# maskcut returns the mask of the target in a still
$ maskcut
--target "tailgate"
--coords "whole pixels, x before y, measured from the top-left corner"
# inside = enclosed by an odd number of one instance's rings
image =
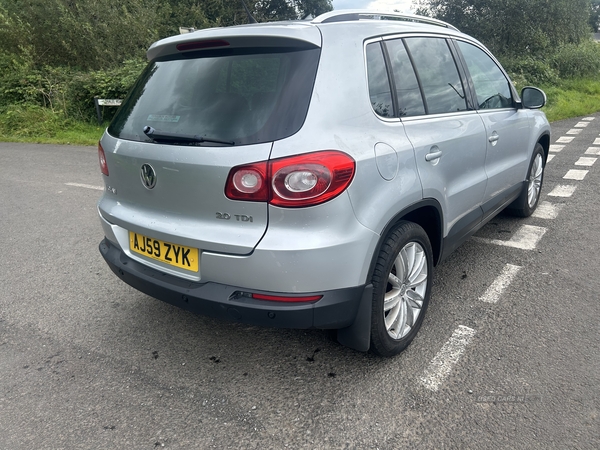
[[[105,177],[106,191],[99,203],[99,211],[107,221],[130,231],[154,238],[206,251],[229,253],[242,255],[250,253],[264,234],[267,226],[267,203],[232,201],[225,196],[224,189],[229,171],[233,166],[259,160],[268,160],[271,147],[270,143],[252,145],[249,152],[249,146],[231,147],[206,147],[166,145],[129,141],[121,141],[105,133],[101,143],[105,152],[110,176]],[[146,165],[150,166],[155,175],[155,186],[150,189],[143,182],[142,169]]]

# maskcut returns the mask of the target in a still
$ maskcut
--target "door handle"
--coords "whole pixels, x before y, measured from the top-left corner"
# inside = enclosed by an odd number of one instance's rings
[[[489,142],[493,145],[494,145],[498,142],[499,138],[499,136],[495,131],[488,139]]]
[[[440,150],[435,150],[437,151],[433,151],[425,155],[425,160],[429,162],[440,158],[442,155],[442,151]]]

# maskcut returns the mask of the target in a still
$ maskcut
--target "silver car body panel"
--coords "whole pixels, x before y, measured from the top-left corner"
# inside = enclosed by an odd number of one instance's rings
[[[510,188],[522,182],[526,177],[531,155],[523,151],[524,143],[529,146],[529,137],[531,133],[530,111],[512,109],[480,110],[479,114],[485,127],[487,149],[485,163],[485,170],[488,178],[488,182],[483,199],[485,203]]]
[[[414,147],[418,169],[423,188],[423,197],[436,199],[441,205],[444,217],[444,237],[458,221],[481,205],[487,182],[487,177],[485,171],[486,147],[483,124],[476,112],[463,112],[444,115],[422,116],[403,120],[406,132]],[[430,159],[433,155],[441,155],[436,158]]]

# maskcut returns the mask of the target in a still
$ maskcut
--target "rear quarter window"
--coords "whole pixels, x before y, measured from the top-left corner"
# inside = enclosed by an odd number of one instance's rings
[[[391,90],[385,61],[380,42],[375,43],[371,43],[366,46],[366,59],[369,95],[372,107],[376,114],[382,117],[389,118],[394,117],[394,113]]]

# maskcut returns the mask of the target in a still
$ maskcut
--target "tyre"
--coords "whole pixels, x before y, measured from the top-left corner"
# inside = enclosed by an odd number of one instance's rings
[[[529,167],[528,177],[520,195],[508,208],[508,212],[519,217],[529,217],[535,210],[539,202],[543,182],[543,178],[546,160],[543,147],[538,143],[535,148],[533,154]]]
[[[404,350],[414,338],[421,325],[429,302],[433,271],[433,256],[430,241],[425,231],[417,224],[410,222],[400,222],[387,237],[380,251],[372,278],[373,290],[373,297],[371,321],[371,351],[381,356],[393,356]]]

